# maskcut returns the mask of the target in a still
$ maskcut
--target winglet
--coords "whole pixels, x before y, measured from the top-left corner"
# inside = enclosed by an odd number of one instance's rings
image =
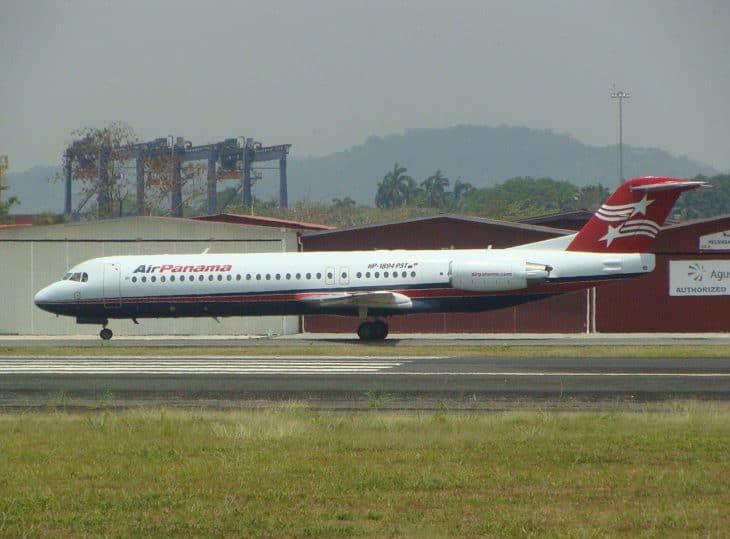
[[[682,192],[703,186],[704,182],[665,177],[646,176],[632,179],[622,184],[596,212],[566,248],[570,251],[605,252],[644,252],[648,250],[679,196]]]

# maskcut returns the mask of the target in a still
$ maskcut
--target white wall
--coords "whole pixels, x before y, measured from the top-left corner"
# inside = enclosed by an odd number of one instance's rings
[[[34,294],[43,287],[61,278],[69,267],[93,257],[132,254],[172,254],[199,253],[208,248],[211,253],[279,252],[297,250],[297,238],[294,232],[275,228],[200,222],[159,218],[129,218],[95,223],[33,227],[0,231],[0,334],[71,335],[97,335],[100,327],[93,325],[77,325],[73,317],[57,317],[36,307],[33,302]],[[139,326],[128,320],[111,320],[109,326],[118,335],[257,335],[298,333],[299,318],[294,316],[220,318],[220,324],[212,319],[139,319]]]

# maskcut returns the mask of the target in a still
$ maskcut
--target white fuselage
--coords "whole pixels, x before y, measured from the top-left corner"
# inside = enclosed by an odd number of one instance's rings
[[[639,275],[654,270],[654,256],[650,254],[585,253],[545,249],[514,248],[510,249],[454,250],[410,250],[253,254],[144,255],[106,257],[89,260],[70,269],[67,277],[39,291],[34,300],[38,306],[51,312],[77,317],[78,321],[95,323],[110,318],[125,318],[327,313],[374,316],[429,311],[477,311],[498,308],[590,286],[605,281]],[[526,268],[539,268],[536,272],[525,274]]]

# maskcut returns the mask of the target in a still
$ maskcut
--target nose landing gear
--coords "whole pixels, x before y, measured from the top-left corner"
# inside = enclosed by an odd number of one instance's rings
[[[365,321],[360,324],[357,331],[358,337],[363,341],[368,341],[383,340],[387,337],[389,330],[387,323],[382,320],[377,320],[373,321]]]
[[[113,335],[113,333],[111,329],[105,327],[100,331],[99,335],[102,340],[107,341],[111,339]]]

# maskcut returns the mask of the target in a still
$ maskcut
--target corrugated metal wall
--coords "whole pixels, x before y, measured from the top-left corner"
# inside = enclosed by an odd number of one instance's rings
[[[297,236],[294,232],[273,228],[218,224],[160,218],[130,218],[93,223],[50,226],[8,230],[0,232],[0,292],[4,306],[0,311],[0,334],[74,335],[97,334],[100,327],[76,324],[72,317],[56,317],[35,307],[32,296],[41,288],[61,278],[69,267],[93,257],[133,254],[197,254],[208,248],[211,253],[279,252],[297,250]],[[117,335],[191,335],[196,334],[239,335],[291,334],[299,332],[299,318],[294,316],[220,318],[220,324],[212,319],[141,319],[139,326],[130,321],[110,321],[110,326]]]
[[[491,245],[495,248],[503,248],[559,236],[565,232],[558,229],[529,225],[455,216],[438,216],[430,218],[416,219],[403,222],[309,234],[302,237],[304,251],[335,251],[379,248],[384,249],[484,248]],[[557,332],[574,333],[587,331],[587,292],[581,291],[516,307],[477,313],[436,313],[395,316],[389,318],[390,331],[394,333],[486,333]],[[316,333],[336,332],[351,333],[355,331],[359,322],[357,317],[321,316],[304,316],[303,326],[305,331]]]
[[[700,236],[730,230],[730,216],[698,222],[669,226],[661,231],[652,249],[657,255],[656,269],[652,274],[639,278],[600,286],[595,289],[595,306],[590,291],[581,291],[513,308],[475,314],[441,313],[395,316],[389,319],[391,332],[489,332],[498,333],[587,332],[730,332],[730,296],[673,297],[669,295],[669,265],[672,260],[730,260],[730,251],[704,251],[700,249]],[[349,229],[306,235],[302,238],[305,251],[386,248],[426,249],[453,246],[457,248],[476,248],[491,244],[496,248],[537,241],[550,236],[549,229],[522,227],[474,219],[442,216],[371,227]],[[359,323],[356,317],[308,316],[304,318],[304,330],[312,332],[353,332]]]
[[[596,331],[601,332],[730,332],[730,296],[701,296],[687,297],[669,296],[669,268],[671,261],[689,260],[702,262],[706,260],[730,260],[730,250],[700,250],[700,236],[730,230],[730,216],[698,222],[667,227],[659,234],[652,250],[657,253],[655,271],[646,276],[621,283],[614,283],[597,288],[596,297]]]

